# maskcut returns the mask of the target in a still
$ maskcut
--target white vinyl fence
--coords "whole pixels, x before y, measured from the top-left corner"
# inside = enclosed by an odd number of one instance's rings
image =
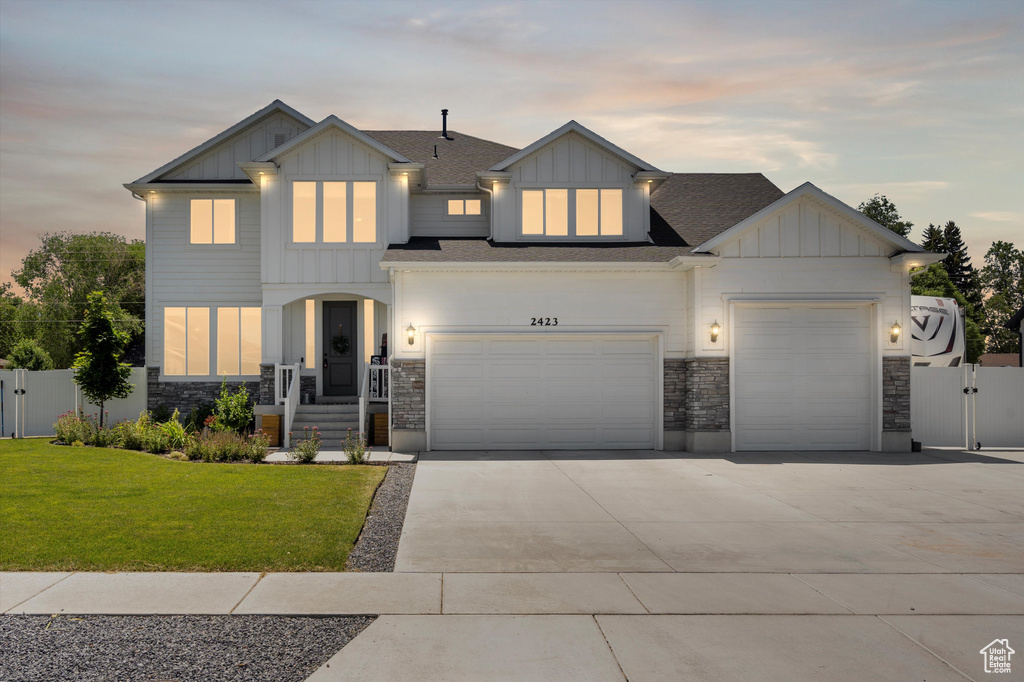
[[[31,436],[46,436],[54,434],[53,424],[59,416],[80,407],[86,414],[98,414],[100,407],[86,401],[73,380],[73,370],[28,371],[24,370],[6,370],[0,372],[2,403],[0,414],[4,436],[26,437]],[[126,419],[137,419],[140,413],[147,409],[146,368],[133,368],[130,379],[135,388],[128,398],[109,401],[103,407],[108,412],[104,422],[113,424]]]
[[[928,446],[944,446],[973,448],[1024,447],[1024,368],[967,366],[953,368],[911,367],[911,421],[913,438]]]

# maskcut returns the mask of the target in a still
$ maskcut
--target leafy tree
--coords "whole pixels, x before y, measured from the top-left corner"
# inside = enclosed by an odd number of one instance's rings
[[[33,339],[32,328],[37,317],[37,307],[14,294],[10,283],[1,283],[0,288],[0,357],[9,358],[16,344],[20,341],[26,339]]]
[[[61,233],[42,235],[40,247],[30,252],[23,260],[21,269],[12,273],[14,280],[25,290],[27,301],[36,306],[34,318],[23,320],[21,327],[23,335],[35,338],[52,357],[57,367],[68,367],[82,346],[82,339],[74,333],[84,319],[88,297],[91,292],[101,290],[106,293],[117,327],[136,338],[141,338],[144,330],[145,294],[145,245],[139,241],[128,242],[123,236],[102,232],[94,232],[86,234]]]
[[[118,320],[102,292],[97,291],[88,296],[84,322],[78,332],[83,348],[75,357],[74,365],[76,382],[90,402],[100,404],[100,426],[103,426],[105,401],[116,398],[126,398],[134,388],[129,379],[131,372],[130,366],[122,360],[129,338],[127,333],[118,328]]]
[[[1015,248],[1013,242],[995,241],[985,256],[985,264],[980,275],[982,285],[989,296],[984,304],[984,322],[982,329],[988,340],[988,352],[1001,353],[1019,353],[1020,339],[1019,334],[1006,328],[1006,324],[1015,313],[1024,306],[1024,252]]]
[[[872,220],[901,236],[906,237],[910,233],[913,223],[903,220],[894,204],[884,196],[876,193],[872,199],[859,205],[858,210]]]
[[[925,250],[935,253],[946,253],[946,245],[943,233],[942,228],[933,224],[929,224],[928,228],[925,229],[923,237],[922,246]]]
[[[22,368],[33,371],[48,370],[53,369],[53,361],[43,348],[32,339],[23,339],[14,344],[8,357],[11,368]]]
[[[915,274],[912,281],[912,294],[917,295],[941,298],[951,298],[956,300],[958,305],[965,311],[965,339],[967,363],[976,363],[981,354],[985,352],[985,339],[981,331],[979,320],[979,314],[956,287],[951,280],[942,263],[936,263],[929,266],[925,271]]]

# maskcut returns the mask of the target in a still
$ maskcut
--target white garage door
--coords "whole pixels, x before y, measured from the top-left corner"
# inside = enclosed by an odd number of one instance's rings
[[[428,345],[428,414],[432,449],[650,449],[655,446],[657,349],[656,338],[546,334],[542,337],[474,335],[431,336]]]
[[[806,450],[867,449],[871,448],[872,418],[872,337],[869,306],[804,304],[789,306],[737,306],[734,369],[735,444],[737,450]]]

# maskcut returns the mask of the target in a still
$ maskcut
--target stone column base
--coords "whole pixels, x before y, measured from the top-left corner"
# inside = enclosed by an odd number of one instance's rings
[[[688,430],[684,432],[685,436],[685,450],[692,452],[731,452],[732,448],[731,430],[704,431],[692,431]]]

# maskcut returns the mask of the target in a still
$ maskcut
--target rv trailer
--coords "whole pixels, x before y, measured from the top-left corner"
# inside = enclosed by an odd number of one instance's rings
[[[963,313],[954,299],[923,296],[911,296],[911,346],[913,366],[948,367],[956,367],[963,364],[965,352],[965,329]]]

